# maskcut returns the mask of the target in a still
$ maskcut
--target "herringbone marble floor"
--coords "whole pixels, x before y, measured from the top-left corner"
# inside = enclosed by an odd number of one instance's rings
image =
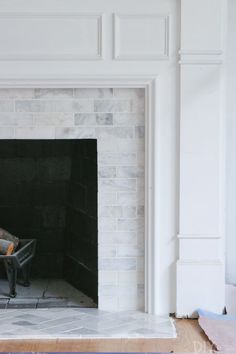
[[[160,317],[146,314],[141,312],[128,311],[112,313],[92,308],[51,308],[49,309],[8,309],[0,310],[0,339],[8,339],[19,338],[23,339],[46,338],[175,338],[176,334],[175,327],[172,320],[167,316]]]

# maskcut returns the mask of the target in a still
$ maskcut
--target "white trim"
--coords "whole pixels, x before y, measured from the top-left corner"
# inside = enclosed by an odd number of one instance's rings
[[[223,58],[222,60],[223,55],[223,51],[219,49],[213,50],[190,50],[192,49],[186,50],[181,50],[183,49],[179,50],[180,59],[179,64],[184,65],[222,65],[223,63]]]
[[[158,127],[160,115],[159,116],[158,88],[159,78],[149,76],[133,77],[129,76],[125,77],[110,76],[106,77],[83,77],[70,79],[66,78],[58,79],[53,78],[49,79],[0,79],[0,88],[34,88],[38,87],[43,88],[72,88],[76,87],[87,88],[92,88],[96,87],[103,88],[109,87],[120,88],[145,88],[146,96],[146,108],[145,123],[146,127],[145,146],[145,311],[149,313],[157,314],[162,312],[158,305],[158,303],[165,294],[162,295],[162,288],[159,280],[161,277],[159,266],[160,259],[158,253],[160,249],[159,224],[159,207],[160,201],[158,201],[159,195],[157,187],[159,185],[158,180],[159,149],[158,146],[160,139],[157,138]]]
[[[138,88],[140,87],[145,88],[150,85],[154,79],[154,77],[150,75],[148,76],[124,76],[116,75],[110,76],[102,75],[84,76],[80,75],[78,79],[74,75],[70,77],[69,76],[65,77],[58,78],[52,77],[43,78],[23,77],[13,78],[9,77],[5,78],[0,78],[0,88],[36,88],[34,87],[43,88],[108,88],[112,87],[120,88],[124,87],[129,88]]]
[[[128,60],[141,61],[167,60],[169,59],[169,48],[170,42],[169,44],[170,22],[170,16],[167,14],[126,14],[115,13],[113,16],[113,60]],[[155,18],[164,19],[165,35],[165,42],[163,54],[149,54],[145,55],[139,54],[133,55],[125,54],[121,54],[120,49],[120,19],[124,18],[129,19]]]
[[[156,78],[147,85],[146,94],[146,117],[149,117],[145,122],[145,310],[149,313],[154,313],[156,314],[162,310],[158,307],[158,302],[160,299],[160,268],[159,264],[160,260],[159,254],[160,248],[160,242],[158,229],[159,225],[159,218],[158,197],[160,195],[158,192],[158,166],[159,160],[158,156],[159,150],[156,142],[159,141],[158,136],[158,126],[159,120],[158,103],[158,89],[159,79]]]
[[[218,266],[222,267],[224,264],[221,259],[209,260],[196,260],[187,259],[183,260],[179,260],[177,261],[177,265],[188,265],[207,266]]]
[[[179,54],[182,55],[215,55],[213,56],[218,55],[222,55],[223,53],[223,51],[221,50],[187,50],[181,49],[180,51],[179,49]]]
[[[197,234],[179,234],[177,235],[178,239],[221,239],[222,237],[222,235],[214,235],[212,234],[213,235],[208,234],[210,235],[205,234],[207,235]]]
[[[17,54],[8,54],[0,53],[0,61],[45,61],[43,60],[52,61],[78,61],[91,61],[104,60],[103,50],[104,48],[104,34],[103,30],[104,24],[104,14],[100,13],[96,13],[64,12],[65,13],[57,12],[0,12],[0,19],[64,19],[81,19],[92,18],[97,19],[98,32],[97,45],[97,53],[94,55],[76,55],[72,53],[51,55],[38,53],[33,55],[25,54],[27,53],[21,55]]]
[[[222,65],[223,63],[223,61],[221,60],[181,60],[180,59],[179,64],[184,65]]]

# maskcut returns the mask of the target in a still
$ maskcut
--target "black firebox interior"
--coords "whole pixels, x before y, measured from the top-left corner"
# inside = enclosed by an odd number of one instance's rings
[[[0,140],[0,227],[23,239],[32,238],[37,239],[36,254],[32,263],[31,278],[62,278],[92,298],[97,303],[98,266],[97,223],[97,144],[96,140]],[[0,263],[2,276],[4,271]]]

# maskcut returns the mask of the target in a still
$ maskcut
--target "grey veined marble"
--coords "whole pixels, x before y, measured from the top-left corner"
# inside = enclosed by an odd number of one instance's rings
[[[144,240],[145,170],[145,90],[141,88],[62,88],[0,89],[0,139],[93,139],[97,141],[98,179],[98,211],[99,215],[98,230],[99,285],[98,285],[100,308],[110,311],[141,310],[144,306],[144,296],[141,290],[137,290],[140,283],[137,279],[137,273],[140,272],[141,283],[144,284]],[[53,293],[50,299],[41,299],[37,294],[28,299],[28,306],[32,308],[44,306],[57,307],[57,313],[66,304],[68,295],[58,296]],[[75,336],[94,335],[101,335],[97,328],[85,327],[76,321],[76,327],[67,320],[66,324]],[[28,319],[17,318],[14,327],[15,332],[24,335],[33,328],[40,329],[35,325],[30,327],[24,321],[33,322]],[[9,303],[12,308],[23,307],[22,300],[18,299],[10,301],[0,297],[0,308],[5,308]],[[2,332],[8,333],[9,317],[7,326],[0,326]],[[103,289],[116,289],[111,296]],[[55,323],[51,323],[51,329],[48,328],[48,334],[54,331]],[[139,332],[146,333],[146,329],[141,326]],[[136,289],[133,293],[130,289],[132,283],[132,289]],[[110,323],[114,322],[113,316]]]
[[[48,338],[139,338],[176,338],[176,332],[173,320],[167,316],[159,316],[149,315],[142,312],[133,311],[113,312],[103,311],[96,309],[66,309],[56,308],[58,309],[14,310],[0,310],[0,320],[1,324],[0,331],[0,339],[32,339],[37,338],[41,339]]]

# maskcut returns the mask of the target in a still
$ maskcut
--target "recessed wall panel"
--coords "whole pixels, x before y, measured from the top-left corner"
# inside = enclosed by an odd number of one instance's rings
[[[102,15],[98,14],[66,13],[38,13],[0,13],[0,60],[94,60],[101,59],[102,55]]]

